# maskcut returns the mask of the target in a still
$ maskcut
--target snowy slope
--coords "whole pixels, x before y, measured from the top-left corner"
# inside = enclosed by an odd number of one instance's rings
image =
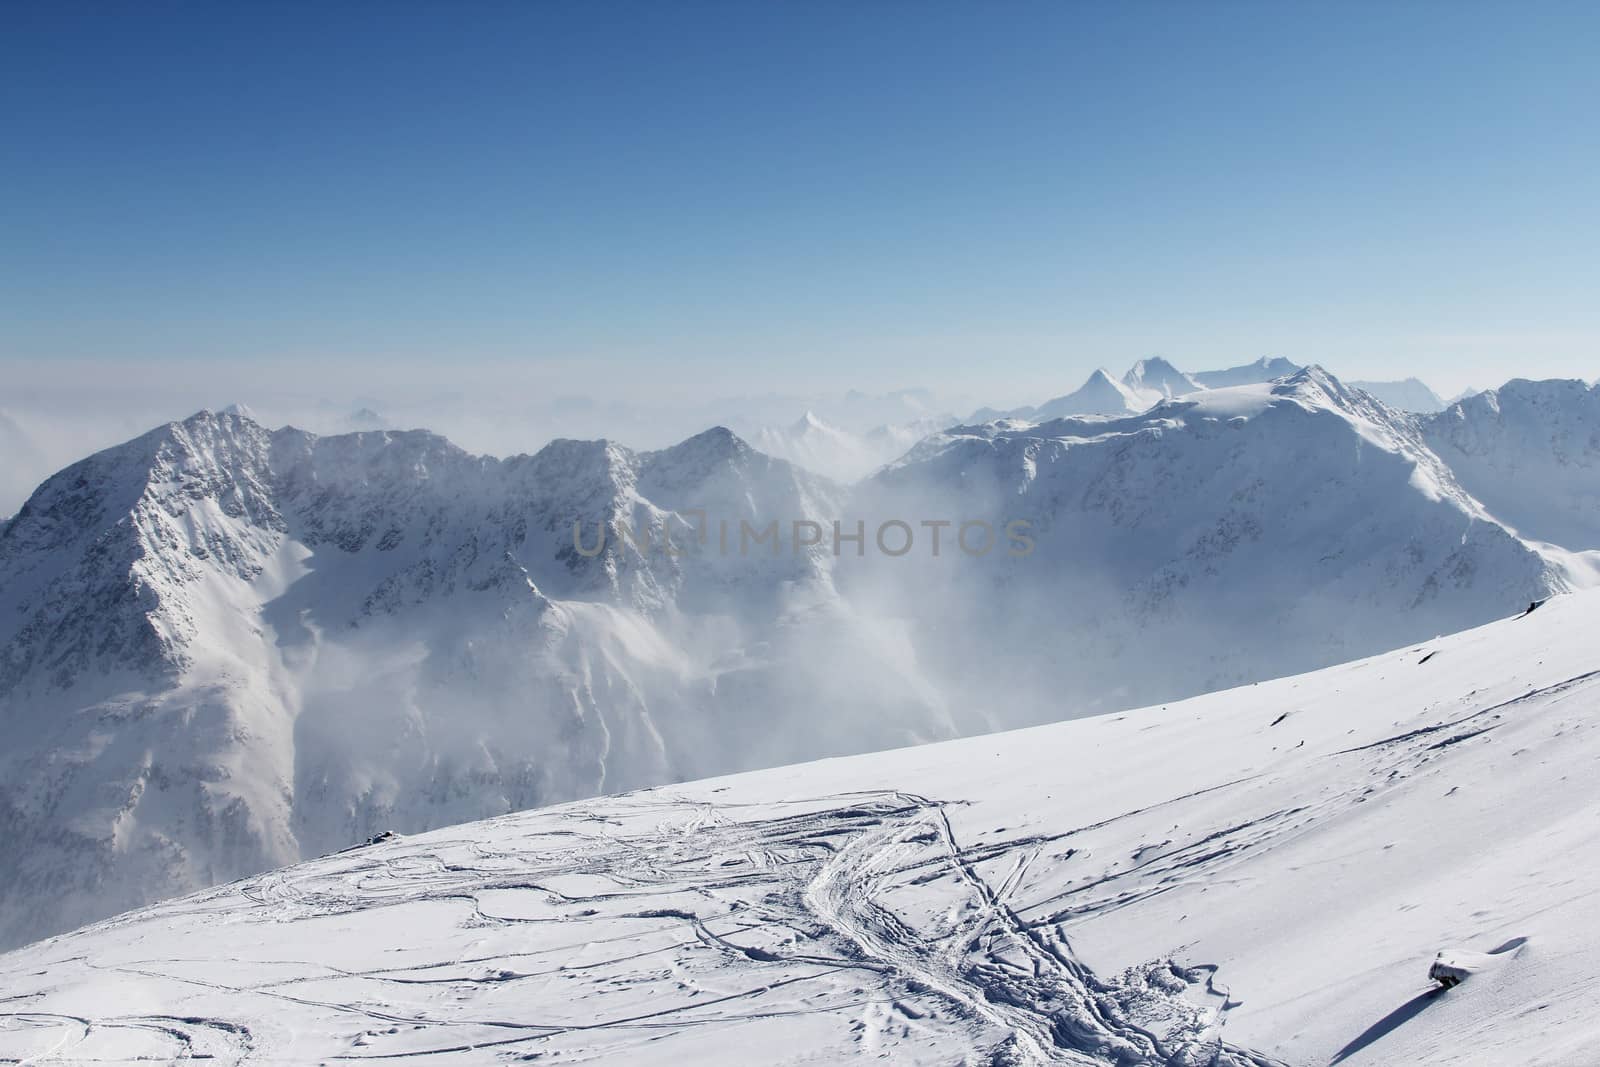
[[[1349,384],[1370,394],[1389,406],[1401,411],[1420,413],[1431,413],[1443,410],[1447,405],[1435,392],[1419,379],[1413,377],[1398,381],[1353,381]]]
[[[1525,537],[1558,544],[1573,550],[1600,550],[1600,388],[1577,380],[1518,381],[1459,400],[1444,411],[1419,421],[1427,442],[1452,469],[1459,481],[1496,516]]]
[[[1196,382],[1209,388],[1219,388],[1268,382],[1293,375],[1304,368],[1283,357],[1262,357],[1252,363],[1222,370],[1197,372],[1191,375]]]
[[[1589,993],[1600,942],[1600,818],[1593,782],[1600,737],[1600,594],[1552,599],[1529,614],[1328,670],[1130,713],[628,794],[377,843],[142,910],[0,957],[0,1058],[33,1062],[104,1062],[208,1056],[228,1063],[399,1062],[839,1063],[867,1057],[900,1063],[1564,1065],[1593,1064],[1600,1036]],[[1427,977],[1438,954],[1468,978],[1446,992]]]
[[[639,454],[606,442],[557,441],[537,454],[502,461],[470,455],[425,431],[318,437],[295,430],[269,431],[242,416],[201,414],[79,463],[46,482],[0,534],[0,716],[9,742],[0,754],[0,847],[15,860],[0,867],[0,944],[14,944],[121,909],[340,847],[388,826],[413,831],[600,792],[815,756],[952,736],[938,697],[902,669],[893,631],[863,623],[836,597],[822,555],[696,552],[697,508],[736,524],[832,514],[840,491],[715,429],[661,452]],[[574,519],[591,546],[602,521],[615,531],[592,559],[574,550]],[[617,522],[657,538],[647,551],[615,533]],[[835,686],[817,685],[815,662],[831,662]],[[671,557],[659,545],[664,527],[687,552]]]
[[[1062,709],[1113,710],[1318,667],[1480,623],[1575,583],[1560,560],[1523,543],[1493,521],[1424,444],[1410,421],[1314,367],[1282,382],[1211,390],[1167,402],[1136,416],[957,428],[923,443],[857,493],[857,508],[894,516],[925,515],[987,520],[997,531],[1016,520],[1027,521],[1035,545],[1028,556],[1012,556],[1005,541],[984,557],[915,553],[890,584],[870,567],[840,567],[837,579],[846,594],[917,620],[923,662],[940,667],[939,684],[962,696],[955,703],[999,728],[1048,720]]]
[[[1078,415],[1102,415],[1125,414],[1141,411],[1149,407],[1158,397],[1142,393],[1116,380],[1104,368],[1094,371],[1085,383],[1072,393],[1047,401],[1028,416],[1034,421],[1042,421]]]

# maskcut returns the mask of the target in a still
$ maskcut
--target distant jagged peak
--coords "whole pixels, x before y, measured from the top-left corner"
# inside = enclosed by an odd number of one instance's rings
[[[1415,377],[1409,377],[1400,380],[1388,381],[1358,380],[1347,383],[1370,394],[1396,410],[1421,414],[1428,414],[1442,410],[1448,406],[1427,384]]]
[[[812,410],[808,408],[797,421],[789,426],[789,434],[796,436],[802,436],[822,432],[837,433],[836,428],[820,417]]]
[[[374,431],[389,430],[393,428],[393,424],[386,418],[371,407],[363,406],[349,414],[344,420],[345,424],[353,430],[360,431]]]
[[[1252,363],[1247,365],[1249,369],[1269,376],[1268,380],[1292,375],[1306,368],[1284,357],[1272,357],[1262,356]]]
[[[1014,420],[1022,420],[1028,418],[1036,409],[1030,406],[1003,410],[986,406],[976,410],[963,420],[959,420],[949,428],[953,429],[959,426],[975,426],[997,421]]]
[[[1031,413],[1031,417],[1038,422],[1067,416],[1088,415],[1119,415],[1141,411],[1149,407],[1153,400],[1118,381],[1103,367],[1095,369],[1081,387],[1072,393],[1050,400]]]
[[[1169,397],[1180,396],[1206,388],[1162,357],[1153,356],[1136,362],[1123,378],[1123,383],[1134,390],[1159,394]]]
[[[1221,370],[1195,372],[1190,376],[1198,383],[1209,388],[1217,388],[1267,382],[1294,375],[1303,368],[1287,358],[1263,356],[1250,363]]]
[[[925,455],[956,439],[1055,438],[1085,438],[1144,433],[1200,420],[1248,420],[1279,407],[1312,412],[1333,412],[1353,424],[1379,426],[1384,441],[1396,441],[1412,433],[1404,418],[1346,384],[1320,365],[1310,365],[1278,380],[1203,390],[1107,418],[1104,413],[1074,411],[1043,417],[1059,401],[1043,406],[1035,418],[1027,420],[996,419],[983,424],[952,427],[935,436]],[[1063,401],[1080,396],[1082,390]],[[1126,393],[1128,387],[1116,383]]]

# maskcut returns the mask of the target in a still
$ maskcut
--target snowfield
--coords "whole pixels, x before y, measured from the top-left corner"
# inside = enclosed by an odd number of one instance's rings
[[[226,1063],[400,1062],[833,1063],[860,1058],[929,1063],[1210,1064],[1592,1064],[1600,1058],[1600,1017],[1592,1010],[1592,978],[1600,950],[1600,765],[1600,593],[1556,596],[1528,614],[1342,666],[1121,714],[589,800],[363,846],[146,908],[0,956],[0,1061],[88,1063],[209,1056]],[[1441,966],[1460,983],[1447,990],[1428,973]]]

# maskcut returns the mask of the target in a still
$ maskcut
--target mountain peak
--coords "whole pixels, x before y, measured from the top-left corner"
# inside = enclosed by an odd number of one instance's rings
[[[1415,376],[1396,381],[1372,381],[1362,380],[1348,382],[1350,386],[1360,389],[1396,410],[1417,413],[1430,413],[1442,410],[1448,405],[1429,387]]]
[[[1273,380],[1271,394],[1280,397],[1293,397],[1314,406],[1339,410],[1349,414],[1367,417],[1377,410],[1370,397],[1359,394],[1320,365],[1314,364],[1298,369],[1292,374]]]
[[[797,435],[821,431],[832,431],[832,427],[810,409],[807,409],[802,415],[790,428],[791,433]]]
[[[1144,410],[1151,405],[1146,398],[1114,378],[1103,368],[1097,368],[1080,388],[1069,394],[1049,401],[1028,416],[1034,421],[1041,422],[1059,418],[1089,415],[1124,415]]]
[[[705,478],[712,469],[720,467],[743,468],[751,457],[765,457],[727,427],[717,425],[666,448],[641,454],[639,460],[642,468],[654,479],[673,485]]]
[[[1123,378],[1123,383],[1134,391],[1156,394],[1169,398],[1194,392],[1206,388],[1159,355],[1137,361]]]
[[[692,451],[717,454],[731,457],[741,455],[753,451],[748,443],[726,426],[716,425],[705,430],[664,451]]]
[[[1221,388],[1230,386],[1262,383],[1294,375],[1301,370],[1301,366],[1283,357],[1267,357],[1263,356],[1250,363],[1222,370],[1196,372],[1189,376],[1198,384],[1211,388]]]

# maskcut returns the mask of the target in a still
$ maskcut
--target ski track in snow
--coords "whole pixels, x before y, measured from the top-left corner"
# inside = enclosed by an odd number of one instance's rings
[[[305,972],[260,981],[194,974],[184,959],[76,960],[89,970],[199,996],[220,995],[250,1008],[244,1019],[124,1014],[89,1018],[30,1011],[10,997],[0,1007],[0,1061],[19,1062],[119,1060],[129,1031],[142,1031],[143,1056],[239,1063],[280,1061],[283,1056],[258,1043],[259,1018],[310,1016],[304,1024],[328,1035],[344,1031],[349,1047],[317,1054],[342,1060],[515,1059],[592,1034],[584,1049],[618,1055],[662,1029],[729,1026],[799,1014],[849,1015],[862,1052],[895,1045],[920,1028],[928,1056],[956,1030],[967,1044],[961,1058],[983,1063],[1262,1065],[1271,1061],[1220,1044],[1214,1011],[1187,1004],[1181,995],[1205,979],[1163,967],[1165,984],[1105,982],[1072,956],[1065,940],[1024,924],[1006,898],[1038,850],[1028,841],[1001,852],[963,849],[940,803],[897,790],[761,806],[758,815],[646,794],[611,802],[603,813],[578,810],[541,816],[508,847],[470,838],[357,849],[151,909],[166,924],[208,923],[228,901],[247,906],[226,920],[272,928],[395,912],[393,929],[407,930],[407,914],[443,905],[459,912],[462,928],[490,931],[522,926],[623,932],[582,942],[621,948],[593,967],[617,983],[659,978],[663,957],[677,956],[672,968],[703,969],[687,955],[708,952],[715,958],[715,982],[697,979],[682,1002],[652,1010],[595,1011],[595,1018],[498,1016],[475,1010],[475,991],[563,974],[562,946],[412,965],[350,969],[318,962],[314,942],[299,961],[276,954],[273,962]],[[919,887],[943,880],[937,911],[959,915],[931,932],[897,906],[901,896],[917,911]],[[417,1010],[403,1010],[389,991],[409,987],[454,992]],[[807,1004],[806,986],[830,984],[841,1003]],[[1163,1039],[1140,1022],[1150,1014],[1182,1022]],[[657,948],[633,946],[637,922],[664,936]],[[980,862],[1009,867],[1002,884],[994,887],[977,868]],[[124,916],[99,925],[110,931],[137,920]],[[12,1055],[19,1041],[33,1044],[29,1055]],[[576,879],[590,891],[561,886]]]
[[[1600,594],[1579,594],[1523,617],[1338,668],[1125,715],[614,796],[377,842],[146,908],[0,956],[0,1063],[119,1063],[204,1058],[218,1063],[841,1062],[1257,1067],[1281,1063],[1586,1063],[1600,1037],[1581,1021],[1597,932],[1593,771],[1600,758],[1600,664],[1593,644]],[[1437,954],[1474,973],[1450,992],[1429,992],[1427,973]]]

